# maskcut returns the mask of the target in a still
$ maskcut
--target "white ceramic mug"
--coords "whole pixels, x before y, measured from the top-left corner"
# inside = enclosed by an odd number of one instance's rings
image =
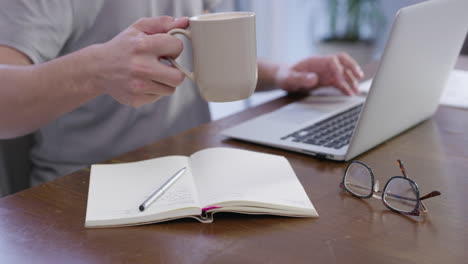
[[[190,72],[171,58],[168,59],[173,65],[183,72],[190,79],[197,84],[202,96],[206,101],[213,102],[226,102],[239,100],[248,98],[254,92],[257,82],[256,38],[255,27],[255,14],[251,12],[224,12],[222,13],[215,13],[196,16],[190,18],[190,26],[187,30],[181,29],[174,29],[169,31],[168,34],[182,34],[192,41],[192,51],[194,72]]]

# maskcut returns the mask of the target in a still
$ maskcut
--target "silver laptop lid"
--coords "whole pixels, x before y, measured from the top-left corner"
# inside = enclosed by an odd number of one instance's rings
[[[459,54],[463,42],[468,31],[468,0],[434,0],[400,9],[398,13],[380,64],[356,128],[345,158],[349,160],[358,155],[428,118],[436,111],[442,91]]]

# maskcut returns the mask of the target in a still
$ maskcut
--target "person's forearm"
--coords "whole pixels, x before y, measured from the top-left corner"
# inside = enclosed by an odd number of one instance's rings
[[[258,60],[258,80],[256,90],[258,91],[262,91],[271,90],[277,88],[276,83],[276,75],[279,69],[279,65],[275,63],[269,62],[262,60]]]
[[[0,100],[1,109],[0,114],[0,139],[11,138],[30,133],[67,112],[71,111],[102,93],[93,83],[93,71],[98,71],[95,63],[94,53],[95,45],[43,64],[26,66],[0,65],[1,93]]]
[[[188,18],[184,17],[176,19],[168,16],[161,17],[141,18],[106,43],[93,45],[43,64],[32,66],[10,66],[5,64],[21,64],[30,63],[24,54],[10,48],[0,47],[0,74],[0,139],[20,136],[31,132],[51,121],[102,94],[108,95],[117,101],[123,104],[137,107],[154,102],[164,96],[172,95],[184,79],[184,74],[177,69],[161,62],[160,58],[172,57],[177,58],[183,49],[183,43],[175,37],[164,33],[174,28],[187,28],[189,24]]]

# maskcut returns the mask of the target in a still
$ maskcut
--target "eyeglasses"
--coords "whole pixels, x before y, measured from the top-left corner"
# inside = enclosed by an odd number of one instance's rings
[[[439,191],[433,191],[421,197],[418,186],[414,181],[408,178],[402,162],[398,160],[398,165],[403,176],[395,176],[389,179],[385,185],[383,191],[379,191],[379,183],[375,179],[374,174],[369,166],[359,161],[351,161],[346,168],[340,187],[349,192],[354,196],[360,198],[368,198],[372,197],[381,199],[386,207],[393,211],[406,215],[417,216],[427,214],[428,211],[422,200],[437,196],[441,194]],[[381,197],[376,194],[381,192]]]

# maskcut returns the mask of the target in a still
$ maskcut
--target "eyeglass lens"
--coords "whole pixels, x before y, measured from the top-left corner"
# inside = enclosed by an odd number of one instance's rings
[[[396,210],[403,212],[409,212],[413,211],[416,207],[418,202],[417,195],[417,187],[410,181],[404,178],[392,178],[388,183],[384,191],[383,198],[387,205],[391,207]]]
[[[372,177],[368,169],[362,163],[352,162],[348,167],[345,176],[344,180],[344,184],[349,191],[356,195],[364,197],[371,195],[372,191]]]

